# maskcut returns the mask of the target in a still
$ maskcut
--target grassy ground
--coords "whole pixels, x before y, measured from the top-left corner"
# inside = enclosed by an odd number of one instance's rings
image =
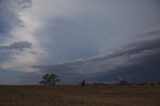
[[[104,86],[89,86],[85,87],[75,86],[58,86],[54,87],[44,86],[0,86],[0,106],[160,106],[160,86],[116,86],[112,87]]]

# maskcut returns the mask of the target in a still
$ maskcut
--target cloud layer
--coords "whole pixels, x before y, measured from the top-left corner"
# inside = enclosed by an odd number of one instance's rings
[[[21,41],[19,42],[15,42],[11,44],[8,46],[0,46],[0,52],[3,51],[16,50],[22,51],[27,48],[31,48],[32,44],[26,41]]]
[[[29,83],[34,82],[32,79],[38,80],[41,74],[49,72],[54,72],[58,74],[67,82],[73,82],[83,79],[107,79],[109,74],[113,78],[125,70],[125,74],[131,72],[130,70],[134,70],[132,75],[138,75],[140,71],[136,70],[143,70],[146,76],[145,78],[151,79],[147,73],[153,73],[152,79],[156,72],[159,75],[158,71],[144,71],[146,66],[148,69],[152,70],[153,66],[158,68],[157,66],[159,58],[158,56],[159,52],[160,31],[159,27],[160,23],[160,4],[159,0],[143,0],[139,1],[129,0],[123,0],[119,1],[115,0],[102,0],[98,1],[94,0],[53,0],[0,0],[0,70],[5,70],[11,72],[14,70],[15,74],[20,72],[29,74],[22,75],[21,79],[22,81],[23,76],[25,81],[29,77],[32,81],[26,82]],[[73,81],[68,79],[70,78],[76,79]],[[6,73],[1,71],[0,74]]]
[[[66,63],[52,65],[40,66],[33,66],[33,68],[38,68],[43,71],[44,70],[49,73],[57,73],[62,76],[63,80],[71,77],[71,79],[75,79],[79,80],[81,77],[81,79],[86,78],[86,79],[95,80],[95,78],[100,79],[106,80],[107,79],[111,77],[107,77],[103,79],[104,72],[106,76],[110,75],[111,72],[112,74],[112,80],[116,78],[117,75],[122,74],[124,77],[128,74],[124,74],[127,72],[136,71],[134,72],[138,74],[135,76],[135,75],[129,74],[128,75],[136,78],[136,77],[140,77],[136,80],[138,81],[142,80],[141,78],[142,76],[147,78],[151,80],[152,79],[153,80],[155,75],[156,75],[155,79],[157,79],[160,74],[158,71],[160,67],[159,66],[160,56],[159,58],[160,50],[160,35],[159,31],[160,29],[154,31],[146,33],[143,37],[143,38],[131,44],[125,46],[120,49],[121,50],[116,51],[109,55],[96,57],[89,59],[80,60]],[[143,71],[142,75],[138,75],[139,72],[140,74],[142,70]],[[146,74],[148,73],[152,73],[152,75]],[[98,76],[103,76],[102,79]],[[145,37],[149,35],[151,37]],[[148,66],[148,69],[144,68]],[[153,68],[154,66],[154,70],[152,70]],[[138,70],[133,70],[136,69]]]

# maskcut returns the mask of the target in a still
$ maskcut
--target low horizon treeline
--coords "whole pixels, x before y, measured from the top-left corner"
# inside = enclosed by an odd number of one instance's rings
[[[141,85],[139,86],[148,85],[152,86],[156,85],[160,85],[160,81],[155,81],[141,82],[139,83],[135,82],[137,83],[131,82],[133,83],[125,81],[124,81],[120,81],[116,83],[112,83],[98,82],[91,82],[93,83],[89,82],[91,83],[86,83],[86,85],[102,85],[106,86],[109,85],[107,86],[112,85]]]
[[[130,82],[126,79],[122,79],[118,81],[110,83],[104,82],[87,82],[87,81],[83,79],[82,81],[77,84],[82,86],[91,85],[106,85],[104,86],[111,85],[140,85],[140,86],[144,85],[148,85],[152,86],[156,85],[160,85],[160,81],[150,81],[138,82],[140,83],[136,82]],[[46,74],[44,75],[43,75],[42,79],[39,83],[42,85],[53,85],[53,86],[57,85],[58,81],[59,83],[60,81],[59,77],[55,74]]]

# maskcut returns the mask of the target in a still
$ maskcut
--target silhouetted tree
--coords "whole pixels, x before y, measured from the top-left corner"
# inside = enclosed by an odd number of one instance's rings
[[[56,83],[60,81],[58,78],[59,77],[55,74],[45,74],[42,78],[41,82],[39,83],[46,85],[56,85]]]
[[[86,84],[86,81],[84,79],[81,83],[81,85],[83,88]]]
[[[128,85],[128,81],[126,80],[122,80],[118,83],[121,85]]]

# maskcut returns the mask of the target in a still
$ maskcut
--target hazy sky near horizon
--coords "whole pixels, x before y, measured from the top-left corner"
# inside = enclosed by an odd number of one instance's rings
[[[87,76],[102,70],[106,73],[110,70],[110,71],[119,69],[119,67],[126,67],[126,62],[132,62],[124,59],[132,57],[130,55],[127,57],[113,57],[120,54],[124,54],[129,51],[136,53],[138,46],[145,51],[150,50],[154,51],[156,45],[156,53],[160,45],[155,40],[159,43],[160,33],[160,0],[0,0],[0,84],[17,84],[34,83],[31,81],[25,81],[28,77],[33,80],[46,71],[49,72],[57,72],[63,76],[68,75],[72,75],[71,71],[66,71],[63,67],[63,71],[58,72],[54,70],[55,64],[62,64],[61,68],[68,62],[76,69],[72,69],[73,75],[77,76],[83,74],[87,79]],[[111,56],[113,61],[120,61],[117,63],[112,65],[113,69],[108,65],[102,69],[96,67],[92,72],[86,72],[89,66],[81,65],[75,65],[75,62],[80,61],[84,64],[95,58],[107,57]],[[138,54],[138,56],[143,56],[147,54]],[[102,63],[110,62],[108,60]],[[154,42],[155,45],[150,45]],[[148,57],[144,58],[148,60]],[[99,63],[93,63],[94,65]],[[34,66],[39,68],[33,68]],[[6,78],[10,76],[10,79]]]

